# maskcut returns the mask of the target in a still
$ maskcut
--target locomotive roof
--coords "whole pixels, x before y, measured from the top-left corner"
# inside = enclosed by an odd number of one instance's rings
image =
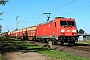
[[[49,21],[51,20],[47,21],[49,22],[37,24],[40,25],[47,24],[54,21],[54,20]],[[59,18],[66,19],[73,19],[75,18],[71,18],[59,17],[55,17],[55,19],[59,19],[57,18],[61,19]]]
[[[40,25],[47,24],[54,21],[55,20],[51,20],[47,21],[48,22],[37,24]]]
[[[64,17],[54,17],[57,18],[66,18]]]
[[[64,19],[73,19],[75,18],[71,18],[59,17],[55,17],[55,19],[61,18]]]

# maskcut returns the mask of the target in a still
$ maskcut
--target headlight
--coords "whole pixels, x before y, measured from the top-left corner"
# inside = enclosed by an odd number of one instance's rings
[[[76,32],[76,30],[72,30],[72,32]]]
[[[61,30],[61,32],[65,32],[65,30]]]

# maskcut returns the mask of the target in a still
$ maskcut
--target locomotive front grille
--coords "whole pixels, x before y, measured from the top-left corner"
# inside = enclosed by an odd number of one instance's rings
[[[61,36],[57,39],[60,41],[77,41],[77,36]]]

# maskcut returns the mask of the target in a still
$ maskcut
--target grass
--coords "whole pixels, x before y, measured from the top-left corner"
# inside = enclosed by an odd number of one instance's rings
[[[0,60],[2,60],[2,54],[0,52]]]
[[[87,41],[79,41],[75,43],[86,44],[90,44],[90,40],[85,40]]]
[[[73,55],[65,52],[62,52],[57,50],[53,50],[41,47],[42,46],[38,46],[33,44],[27,43],[23,41],[11,39],[9,39],[9,41],[18,45],[19,46],[26,47],[27,49],[31,49],[37,52],[45,55],[50,57],[54,60],[58,59],[65,60],[90,60],[90,59],[84,57],[78,56]],[[0,56],[1,56],[1,55],[0,54]]]
[[[51,57],[55,60],[55,59],[68,60],[90,60],[88,58],[77,56],[63,52],[61,52],[57,50],[39,50],[38,52],[40,53]]]

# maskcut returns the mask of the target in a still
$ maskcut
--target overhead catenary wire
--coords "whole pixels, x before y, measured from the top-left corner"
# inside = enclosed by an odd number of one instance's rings
[[[54,7],[54,6],[59,4],[65,0],[61,0],[60,2],[53,5],[47,8],[51,9],[49,8],[53,7]]]
[[[42,18],[41,20],[41,16],[44,14],[41,14],[41,15],[31,20],[33,20],[37,18],[44,22],[45,22]],[[35,23],[36,23],[36,22],[35,21]]]
[[[67,5],[76,1],[77,0],[72,0],[74,1],[71,1],[65,4],[54,9],[48,12],[56,11],[54,10],[56,10]]]
[[[42,17],[38,17],[38,18],[45,22],[43,19],[40,18]]]
[[[25,17],[25,18],[18,22],[19,23],[20,22],[24,22],[24,20],[28,17]]]
[[[76,10],[63,14],[62,15],[70,14],[71,13],[84,9],[90,7],[90,6],[87,6],[80,8]],[[60,14],[60,16],[61,16],[61,15]]]

